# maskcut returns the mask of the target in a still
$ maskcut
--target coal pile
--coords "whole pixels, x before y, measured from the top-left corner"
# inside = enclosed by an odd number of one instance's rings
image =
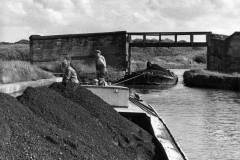
[[[165,155],[154,145],[152,136],[147,132],[138,126],[124,118],[119,114],[109,105],[89,91],[84,88],[76,86],[70,86],[66,88],[60,84],[53,84],[50,89],[46,87],[32,88],[27,88],[22,95],[16,99],[6,94],[0,93],[0,159],[12,159],[27,160],[34,159],[38,160],[42,159],[57,160],[132,160],[143,160],[166,159]]]
[[[55,83],[49,87],[60,93],[65,97],[71,100],[76,103],[80,106],[84,108],[94,117],[101,123],[105,131],[107,131],[117,146],[125,151],[126,155],[127,155],[133,159],[163,159],[165,158],[162,152],[156,151],[156,147],[153,142],[153,137],[147,132],[135,124],[123,117],[114,110],[112,106],[103,101],[102,99],[95,95],[90,91],[82,87],[78,86],[79,87],[69,85],[66,87],[59,83]]]
[[[38,159],[36,160],[45,159],[58,159],[56,160],[65,159],[88,159],[87,154],[81,154],[81,152],[77,152],[75,148],[75,141],[80,141],[80,139],[76,136],[70,132],[61,129],[51,124],[47,123],[42,119],[37,117],[25,106],[20,103],[15,98],[8,96],[10,95],[0,93],[0,159],[5,160],[9,159],[10,160],[14,159],[23,160]],[[100,157],[96,157],[96,159],[105,159]],[[85,151],[91,151],[88,147]]]
[[[72,147],[70,151],[76,156],[76,159],[83,159],[85,157],[84,159],[105,160],[106,159],[110,160],[123,159],[132,159],[136,158],[131,155],[132,154],[126,155],[125,150],[119,147],[109,131],[104,128],[102,123],[96,118],[91,115],[88,111],[79,105],[66,98],[65,98],[58,93],[52,90],[45,87],[41,87],[39,88],[28,88],[24,91],[23,95],[18,98],[19,101],[26,106],[37,116],[42,119],[47,123],[52,125],[60,129],[70,133],[76,137],[73,141],[69,141],[69,145]]]

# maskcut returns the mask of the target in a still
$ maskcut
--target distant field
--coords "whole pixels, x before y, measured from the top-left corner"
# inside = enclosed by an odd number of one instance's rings
[[[53,78],[54,76],[53,74],[45,71],[36,66],[30,64],[30,63],[22,61],[1,61],[0,59],[0,85],[2,82],[2,84],[18,82],[25,81],[29,81],[43,79]]]
[[[14,43],[12,43],[0,42],[0,59],[3,60],[17,60],[28,61],[30,57],[29,56],[29,46],[26,40],[25,41],[21,41]]]
[[[206,66],[206,54],[207,50],[203,47],[204,48],[198,47],[199,48],[185,47],[178,47],[168,48],[164,47],[160,48],[148,47],[146,48],[132,48],[132,69],[135,70],[140,67],[141,69],[141,66],[144,67],[146,66],[146,61],[148,60],[160,65],[163,67],[174,69],[180,69],[199,68],[205,68]]]
[[[11,43],[1,42],[0,45],[0,84],[11,83],[23,81],[29,81],[41,79],[45,79],[54,77],[54,75],[41,69],[36,66],[32,65],[28,62],[26,61],[29,61],[29,45],[27,40],[22,40],[15,43]]]

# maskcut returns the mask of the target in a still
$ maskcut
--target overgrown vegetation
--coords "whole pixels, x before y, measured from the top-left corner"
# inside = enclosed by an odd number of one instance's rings
[[[0,59],[3,60],[16,60],[29,61],[30,57],[29,56],[29,46],[26,40],[21,40],[15,43],[11,43],[1,42],[0,45]]]
[[[45,71],[41,69],[34,65],[32,65],[28,62],[20,61],[4,61],[0,60],[0,83],[11,83],[25,81],[30,81],[34,80],[43,79],[53,78],[54,76],[52,73],[48,72]]]
[[[195,62],[205,64],[207,62],[206,55],[205,54],[201,54],[199,55],[195,55],[197,56],[193,57],[193,59]]]
[[[162,67],[178,69],[185,68],[183,69],[192,68],[204,68],[206,65],[206,48],[202,47],[195,48],[191,47],[175,47],[171,48],[163,47],[148,47],[144,48],[132,48],[132,70],[135,70],[142,67],[146,66],[146,61],[151,61],[154,63],[161,65]],[[202,59],[199,58],[201,57]]]
[[[43,70],[34,65],[31,65],[28,61],[30,60],[29,51],[29,44],[28,40],[21,40],[19,41],[14,43],[2,42],[0,44],[0,83],[11,83],[23,81],[28,81],[42,79],[52,78],[55,76],[51,73]]]

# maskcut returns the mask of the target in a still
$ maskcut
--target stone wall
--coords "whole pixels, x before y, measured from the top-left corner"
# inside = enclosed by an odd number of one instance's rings
[[[232,73],[235,72],[240,72],[240,32],[235,32],[234,34],[230,36],[216,35],[212,35],[211,38],[208,49],[208,60],[207,69],[210,70],[222,72]]]
[[[127,60],[126,37],[126,31],[121,31],[119,32],[95,33],[84,34],[64,35],[44,36],[34,35],[30,37],[30,53],[32,63],[36,64],[46,69],[51,71],[58,72],[61,61],[63,60],[66,55],[71,56],[74,67],[80,72],[89,73],[95,72],[94,54],[96,49],[101,50],[106,59],[107,63],[107,67],[111,70],[125,70],[127,66]]]

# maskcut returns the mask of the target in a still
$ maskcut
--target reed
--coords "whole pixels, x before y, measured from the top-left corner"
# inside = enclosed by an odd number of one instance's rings
[[[5,60],[19,60],[28,61],[30,59],[29,52],[29,45],[25,44],[13,44],[9,43],[11,44],[0,44],[0,59]]]
[[[54,76],[53,74],[43,70],[34,65],[32,65],[28,62],[22,61],[6,61],[0,60],[0,83],[11,83],[25,81],[29,81],[43,79],[53,78]]]

